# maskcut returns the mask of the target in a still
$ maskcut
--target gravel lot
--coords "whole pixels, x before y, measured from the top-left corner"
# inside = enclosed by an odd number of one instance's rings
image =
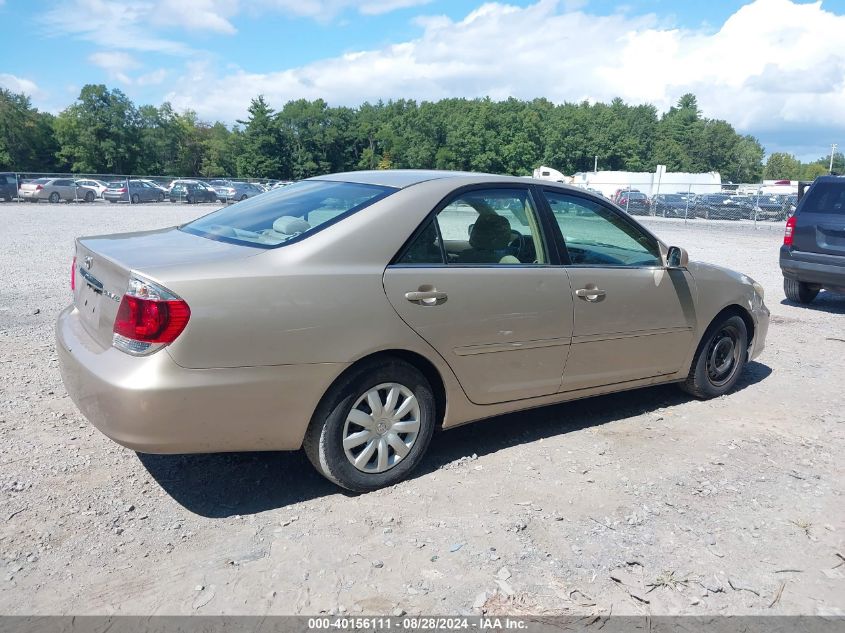
[[[359,496],[344,494],[317,475],[301,453],[147,457],[117,446],[87,424],[64,393],[57,367],[52,328],[58,313],[68,302],[71,249],[74,236],[161,227],[181,222],[213,208],[169,205],[0,205],[0,211],[0,607],[2,614],[98,614],[481,613],[618,614],[622,613],[845,614],[845,502],[843,498],[845,347],[845,298],[823,294],[811,308],[785,304],[777,261],[780,227],[757,230],[739,223],[648,221],[661,238],[688,248],[691,257],[742,269],[764,285],[772,317],[766,352],[748,367],[735,393],[707,403],[692,400],[670,385],[508,415],[438,435],[423,466],[412,479],[390,489]]]

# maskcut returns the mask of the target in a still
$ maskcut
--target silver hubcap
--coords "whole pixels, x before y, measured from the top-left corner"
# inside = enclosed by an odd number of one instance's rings
[[[392,468],[408,455],[418,436],[420,425],[420,414],[419,403],[411,390],[399,383],[384,383],[372,388],[358,398],[348,415],[343,428],[343,446],[346,457],[355,468],[365,473],[381,473]]]

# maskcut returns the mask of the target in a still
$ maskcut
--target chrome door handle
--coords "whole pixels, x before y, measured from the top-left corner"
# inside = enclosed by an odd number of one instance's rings
[[[597,302],[607,294],[605,290],[599,289],[594,287],[592,288],[588,287],[586,288],[578,289],[575,293],[578,297],[590,302]]]
[[[439,305],[445,302],[448,297],[447,293],[441,291],[431,290],[427,290],[425,291],[413,291],[405,293],[405,298],[410,302],[425,306],[430,306]]]

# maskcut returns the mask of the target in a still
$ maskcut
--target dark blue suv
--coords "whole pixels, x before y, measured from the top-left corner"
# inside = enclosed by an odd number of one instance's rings
[[[18,183],[16,175],[13,173],[0,173],[0,200],[11,202],[18,194]]]
[[[845,177],[825,176],[816,179],[801,198],[793,215],[787,220],[783,245],[780,250],[780,265],[784,278],[784,293],[789,300],[806,304],[813,301],[821,289],[845,293]]]

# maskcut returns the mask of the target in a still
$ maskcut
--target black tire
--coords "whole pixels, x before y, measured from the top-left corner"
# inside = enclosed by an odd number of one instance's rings
[[[140,198],[138,194],[132,194],[131,199],[131,203],[134,204],[139,204],[140,200]]]
[[[95,199],[95,195],[93,191],[87,191],[85,195],[84,199],[86,203],[93,203]]]
[[[395,484],[404,479],[421,461],[427,449],[437,422],[435,401],[431,387],[424,375],[411,365],[398,359],[382,359],[376,361],[364,363],[330,388],[315,412],[303,441],[304,451],[318,472],[337,485],[355,492],[366,492]],[[386,471],[378,473],[369,473],[361,471],[348,459],[343,446],[343,435],[347,417],[358,400],[370,390],[385,383],[397,383],[409,389],[416,399],[419,407],[419,427],[416,438],[407,455]]]
[[[54,191],[50,194],[49,198],[49,202],[54,204],[59,203],[60,199],[60,197],[59,193]]]
[[[188,204],[193,204],[193,201],[191,197],[190,196],[186,196],[188,197],[185,197],[185,202]]]
[[[115,204],[117,201],[118,200],[112,199],[108,199],[109,203]]]
[[[247,199],[248,196],[245,194],[243,194],[239,200],[239,201],[243,201]]]
[[[809,284],[792,279],[784,278],[783,288],[787,299],[794,302],[805,304],[811,303],[819,293],[820,289],[818,286],[813,286]]]
[[[165,198],[164,194],[161,191],[157,196],[157,202],[163,202]]]
[[[711,399],[725,394],[733,388],[747,361],[748,333],[746,323],[740,316],[728,314],[717,318],[707,329],[694,356],[688,377],[680,386],[683,390],[699,399]]]

